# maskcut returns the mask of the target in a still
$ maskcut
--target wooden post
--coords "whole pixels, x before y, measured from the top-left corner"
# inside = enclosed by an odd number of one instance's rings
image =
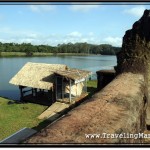
[[[78,84],[76,84],[76,96],[78,96]]]
[[[33,87],[32,89],[32,98],[34,94],[34,92]]]
[[[64,95],[63,86],[64,88],[63,84],[64,76],[62,79],[62,100],[64,99]]]
[[[57,77],[56,75],[55,83],[55,85],[56,83],[55,88],[56,99],[57,101]]]
[[[69,99],[70,104],[71,102],[71,79],[69,79],[70,86]]]
[[[85,87],[86,85],[85,90],[87,94],[87,78],[85,78]]]
[[[35,87],[35,97],[37,97],[37,89]]]
[[[52,92],[53,102],[56,102],[56,86],[55,83],[52,89]]]
[[[20,101],[24,100],[23,99],[23,95],[22,86],[19,86],[20,92],[21,98],[20,96]]]
[[[48,99],[51,100],[51,90],[48,90]]]
[[[54,102],[54,98],[53,94],[54,90],[52,86],[51,90],[51,94],[52,104]]]

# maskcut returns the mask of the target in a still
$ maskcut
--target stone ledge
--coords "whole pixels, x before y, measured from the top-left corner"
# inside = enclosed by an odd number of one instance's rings
[[[118,76],[109,84],[101,91],[97,93],[90,99],[73,110],[68,113],[67,115],[60,119],[56,122],[48,126],[35,135],[29,139],[24,142],[27,143],[69,143],[85,143],[83,144],[90,143],[105,143],[103,144],[110,143],[142,143],[142,139],[136,139],[118,138],[114,139],[106,138],[94,138],[90,139],[85,137],[85,134],[99,134],[106,133],[111,134],[132,133],[132,134],[136,133],[143,132],[145,128],[145,106],[144,83],[144,79],[142,75],[129,73],[125,73]]]

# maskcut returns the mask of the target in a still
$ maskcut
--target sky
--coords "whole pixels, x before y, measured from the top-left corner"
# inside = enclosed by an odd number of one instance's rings
[[[133,5],[129,5],[128,3],[121,3],[119,6],[114,3],[110,5],[103,3],[80,3],[78,4],[69,2],[66,6],[55,2],[56,6],[52,3],[40,3],[40,5],[36,3],[28,3],[23,4],[19,5],[12,4],[14,5],[0,5],[0,42],[5,43],[11,43],[9,42],[18,43],[31,43],[35,45],[39,45],[41,44],[55,46],[59,44],[68,43],[85,42],[93,44],[110,44],[114,46],[122,46],[122,38],[124,35],[126,30],[131,29],[134,22],[140,19],[145,9],[150,9],[150,5],[147,3],[133,3]]]

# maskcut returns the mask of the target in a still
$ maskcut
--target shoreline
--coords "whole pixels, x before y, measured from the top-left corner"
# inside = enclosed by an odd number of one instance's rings
[[[0,52],[0,58],[7,57],[38,57],[42,56],[40,57],[46,56],[44,57],[53,56],[99,56],[102,54],[93,54],[79,53],[56,53],[58,54],[54,53],[42,53],[36,52],[31,54],[33,55],[27,55],[26,53],[22,52]]]
[[[11,57],[42,57],[57,56],[117,56],[115,55],[108,55],[94,54],[80,53],[47,53],[37,52],[33,53],[30,55],[31,54],[27,55],[26,53],[22,52],[0,52],[0,58]]]

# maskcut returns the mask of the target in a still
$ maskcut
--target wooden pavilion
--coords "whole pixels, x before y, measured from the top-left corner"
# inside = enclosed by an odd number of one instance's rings
[[[52,64],[38,63],[34,63],[28,62],[28,63],[24,65],[22,69],[11,79],[9,83],[19,86],[20,92],[20,96],[21,94],[20,100],[24,101],[28,99],[29,101],[29,99],[36,103],[40,103],[46,105],[50,105],[57,100],[61,101],[66,100],[67,100],[71,103],[75,97],[80,97],[82,94],[87,92],[86,87],[86,82],[88,77],[91,73],[90,71],[75,69],[69,68],[65,65],[59,64]]]

